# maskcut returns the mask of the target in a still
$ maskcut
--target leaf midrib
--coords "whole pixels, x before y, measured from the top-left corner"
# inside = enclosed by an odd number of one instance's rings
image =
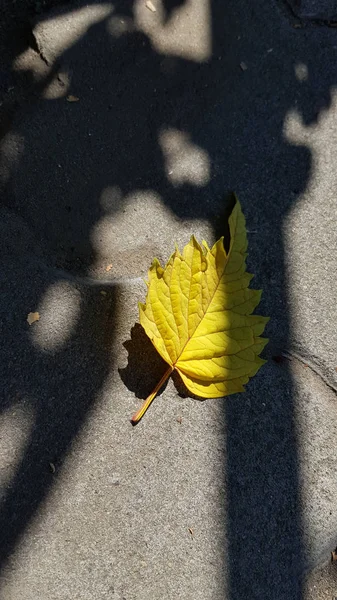
[[[230,258],[233,246],[232,240],[234,242],[236,231],[238,219],[237,218],[234,227],[234,232],[231,238],[230,248],[227,256],[225,266],[216,286],[213,294],[208,305],[207,309],[211,303],[216,293],[221,280],[224,275],[227,266]],[[207,312],[207,310],[205,310],[204,314],[191,336],[189,336],[180,353],[176,361],[172,365],[175,369],[177,362],[178,362],[186,347],[190,341],[193,337],[203,320]]]

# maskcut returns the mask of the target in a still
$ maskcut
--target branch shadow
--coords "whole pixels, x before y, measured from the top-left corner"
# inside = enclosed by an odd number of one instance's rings
[[[30,522],[45,500],[55,482],[73,442],[94,408],[101,388],[110,371],[111,361],[111,347],[115,325],[114,316],[116,299],[114,290],[102,300],[98,290],[82,289],[81,312],[72,336],[64,348],[58,351],[44,351],[33,345],[28,331],[18,339],[17,332],[22,326],[20,322],[29,305],[33,306],[55,282],[59,285],[62,280],[47,280],[47,285],[43,287],[43,278],[35,266],[28,275],[33,276],[36,284],[41,277],[41,284],[36,286],[33,293],[29,293],[29,284],[21,280],[21,294],[17,294],[17,272],[9,273],[6,268],[1,280],[6,284],[6,297],[12,304],[12,312],[1,320],[8,341],[10,335],[9,330],[13,327],[11,347],[1,350],[2,358],[1,374],[4,384],[1,395],[1,411],[9,410],[20,402],[33,417],[33,422],[14,475],[8,484],[0,502],[1,545],[0,556],[1,567],[5,565]]]

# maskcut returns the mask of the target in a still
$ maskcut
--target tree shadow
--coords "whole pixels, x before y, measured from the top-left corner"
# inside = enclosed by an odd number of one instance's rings
[[[285,217],[310,179],[312,158],[308,148],[288,142],[284,134],[284,123],[291,109],[299,112],[305,125],[312,124],[329,104],[335,75],[321,63],[320,42],[315,32],[299,32],[277,15],[274,3],[213,0],[210,6],[212,53],[208,60],[200,63],[186,58],[168,57],[155,50],[147,35],[132,27],[121,34],[112,34],[108,17],[90,27],[80,40],[61,55],[59,63],[71,76],[70,92],[79,97],[79,103],[68,104],[63,97],[48,100],[43,95],[50,81],[39,84],[39,100],[30,109],[29,119],[19,115],[10,130],[24,141],[24,150],[11,167],[3,203],[8,211],[27,225],[39,243],[44,264],[52,270],[61,268],[76,276],[87,276],[98,256],[92,241],[92,230],[107,213],[100,200],[103,190],[113,187],[120,191],[109,209],[112,220],[122,211],[126,196],[135,190],[154,191],[179,219],[208,219],[217,237],[223,229],[224,190],[236,189],[251,229],[249,266],[264,294],[259,313],[272,316],[267,332],[275,345],[287,348],[290,324],[282,229]],[[229,397],[224,403],[225,436],[227,441],[224,474],[228,492],[227,511],[228,546],[223,558],[228,571],[228,598],[298,600],[302,599],[301,576],[304,566],[296,436],[291,375],[286,366],[278,371],[276,392],[274,374],[266,366],[250,385],[245,397]],[[66,347],[50,356],[35,348],[28,335],[13,340],[11,315],[21,315],[27,310],[30,285],[19,269],[6,271],[4,285],[10,297],[20,278],[22,288],[3,323],[4,337],[12,342],[2,361],[4,391],[16,384],[29,399],[35,416],[34,425],[16,473],[0,508],[3,565],[52,485],[48,463],[62,464],[73,440],[88,417],[111,366],[109,352],[114,336],[115,317],[113,296],[109,310],[97,314],[91,297],[83,299],[79,320]],[[211,170],[208,184],[198,186],[188,183],[175,185],[167,178],[165,157],[159,142],[160,132],[168,128],[187,133],[194,144],[209,154]],[[116,4],[114,16],[133,18],[133,1]],[[47,288],[42,276],[31,299],[31,307],[38,305]],[[310,76],[304,81],[297,80],[294,65],[304,62]],[[137,375],[130,385],[141,398],[146,392]],[[183,3],[166,1],[166,19]],[[37,379],[29,375],[32,363],[39,366]],[[3,394],[2,411],[9,406],[8,393]],[[242,61],[248,64],[245,72],[239,67]]]
[[[1,374],[2,378],[1,409],[3,413],[13,406],[21,404],[32,419],[32,425],[13,477],[0,501],[1,543],[0,562],[4,565],[33,517],[54,483],[73,442],[94,407],[97,396],[110,370],[114,326],[115,289],[102,299],[98,289],[83,288],[79,317],[69,341],[59,350],[45,350],[32,342],[28,324],[21,325],[28,306],[37,306],[40,300],[53,285],[62,283],[62,278],[53,276],[37,265],[25,262],[26,277],[21,268],[15,269],[5,265],[1,277],[5,299],[12,309],[2,314],[2,326],[9,347],[2,348]],[[26,331],[18,336],[23,327]],[[36,284],[32,289],[31,280]]]

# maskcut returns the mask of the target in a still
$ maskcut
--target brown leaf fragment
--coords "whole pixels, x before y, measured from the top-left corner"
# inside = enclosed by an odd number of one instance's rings
[[[190,534],[191,534],[192,538],[194,536],[194,532],[192,528],[189,527],[188,529]]]
[[[106,270],[105,268],[106,272],[108,272],[112,269],[113,265],[111,264],[109,264],[106,268]]]
[[[27,317],[27,321],[29,325],[33,325],[32,324],[40,319],[40,315],[39,312],[30,312]]]
[[[333,562],[337,561],[337,546],[331,553],[331,562]]]
[[[67,96],[66,100],[71,103],[77,102],[79,101],[79,97],[70,94],[70,95]]]
[[[156,12],[157,9],[156,8],[152,2],[151,0],[147,0],[145,4],[148,9],[152,12]]]

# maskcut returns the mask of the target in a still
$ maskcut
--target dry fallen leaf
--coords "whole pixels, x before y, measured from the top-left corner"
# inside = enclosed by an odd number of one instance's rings
[[[109,264],[106,268],[106,270],[105,268],[106,272],[108,272],[112,269],[113,265],[111,264]]]
[[[192,528],[188,528],[189,532],[191,535],[192,537],[194,534],[194,532]]]
[[[68,95],[66,99],[67,101],[71,103],[76,102],[80,101],[79,100],[79,97],[72,95]]]
[[[152,2],[151,0],[147,0],[146,3],[145,2],[147,8],[153,12],[156,12],[157,9],[156,8]]]
[[[40,319],[40,315],[39,312],[30,312],[27,317],[27,321],[29,325],[33,325],[32,324]]]
[[[164,269],[155,258],[148,274],[146,304],[139,304],[140,322],[156,349],[168,365],[167,370],[140,410],[132,418],[132,423],[137,423],[142,417],[159,390],[174,370],[178,371],[186,387],[192,394],[204,398],[214,398],[244,391],[244,386],[265,362],[258,356],[268,341],[260,337],[269,318],[252,315],[261,298],[261,291],[249,289],[249,283],[253,276],[246,272],[247,240],[245,221],[238,199],[229,218],[230,246],[227,254],[221,237],[210,250],[205,240],[202,247],[193,236],[181,254],[177,247]]]

